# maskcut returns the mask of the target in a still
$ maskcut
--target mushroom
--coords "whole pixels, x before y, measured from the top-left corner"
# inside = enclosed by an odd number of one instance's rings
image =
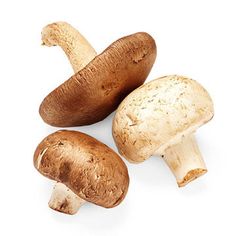
[[[49,205],[52,209],[69,214],[75,214],[81,205],[87,201],[103,207],[110,208],[119,205],[124,198],[127,192],[129,183],[129,178],[127,168],[121,158],[112,150],[104,144],[92,137],[83,133],[76,131],[61,130],[47,136],[38,146],[34,154],[34,166],[41,174],[51,179],[60,182],[54,187],[54,191],[50,200]]]
[[[170,75],[154,80],[140,87],[135,90],[125,98],[118,108],[113,121],[113,136],[119,151],[128,161],[138,163],[143,161],[154,155],[161,155],[175,176],[179,187],[184,186],[191,181],[207,172],[207,170],[194,136],[194,132],[201,126],[212,119],[214,113],[212,101],[208,93],[200,84],[193,80],[182,76],[174,75]]]
[[[55,26],[47,27],[43,30],[42,37],[44,44],[49,45],[60,45],[66,53],[76,73],[70,79],[66,81],[49,94],[43,101],[40,106],[39,112],[44,121],[53,126],[64,127],[73,126],[88,125],[102,120],[115,110],[124,97],[144,82],[151,69],[156,57],[156,45],[154,39],[148,34],[143,32],[124,37],[114,42],[103,52],[90,61],[95,55],[94,49],[91,49],[89,44],[77,31],[67,24],[63,24],[63,28],[59,23]],[[85,57],[88,53],[88,58]]]

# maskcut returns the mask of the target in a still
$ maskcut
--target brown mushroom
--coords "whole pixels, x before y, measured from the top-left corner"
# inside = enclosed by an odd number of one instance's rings
[[[59,182],[54,189],[49,205],[52,209],[69,214],[75,214],[83,203],[87,201],[103,207],[110,208],[114,207],[121,203],[127,193],[129,182],[127,167],[118,155],[112,150],[104,144],[92,137],[81,132],[62,130],[49,135],[39,144],[34,154],[34,166],[41,174],[51,179]]]
[[[53,91],[45,98],[40,106],[40,114],[44,121],[50,125],[62,127],[85,125],[92,124],[103,119],[115,110],[124,97],[144,82],[151,69],[156,57],[156,48],[155,41],[149,34],[141,32],[120,39],[110,45],[106,50],[96,57],[86,66],[82,69],[81,66],[77,67],[73,66],[76,70],[81,68],[76,74]],[[69,37],[64,37],[61,44],[54,41],[54,43],[66,48],[69,46],[70,50],[63,49],[68,55],[73,48],[71,42],[65,43]],[[86,47],[75,46],[80,50],[76,55],[80,53],[84,56],[77,60],[78,61],[86,57],[86,52],[89,51],[86,43]],[[92,49],[89,54],[91,59],[95,55]],[[44,39],[53,34],[45,33]],[[80,65],[84,64],[81,61]],[[86,48],[85,52],[82,50]],[[80,40],[77,43],[78,46]],[[67,32],[72,32],[73,30]]]

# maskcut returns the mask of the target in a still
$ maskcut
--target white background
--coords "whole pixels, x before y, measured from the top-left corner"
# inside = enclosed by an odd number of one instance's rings
[[[182,235],[236,235],[235,221],[236,203],[236,158],[234,148],[236,144],[235,135],[236,84],[236,13],[235,1],[192,1],[188,0],[174,1],[167,0],[163,1],[121,1],[29,1],[23,0],[19,1],[0,1],[0,106],[1,110],[0,151],[0,205],[0,235],[97,235]],[[170,171],[160,158],[154,156],[142,164],[136,165],[127,163],[131,180],[127,196],[120,206],[112,209],[105,209],[92,204],[85,204],[77,215],[71,216],[52,211],[47,205],[53,185],[53,182],[40,175],[34,168],[32,162],[34,150],[41,139],[57,129],[46,125],[39,116],[38,109],[40,102],[49,92],[73,74],[70,64],[60,48],[56,47],[52,48],[42,47],[40,35],[42,27],[49,23],[62,20],[71,23],[87,38],[99,53],[112,42],[120,37],[139,31],[146,31],[155,38],[158,49],[157,60],[147,80],[169,74],[182,74],[196,79],[210,92],[215,104],[215,118],[197,131],[197,139],[208,168],[208,173],[184,188],[178,188]],[[92,135],[116,150],[111,133],[112,114],[103,121],[91,126],[71,128]]]

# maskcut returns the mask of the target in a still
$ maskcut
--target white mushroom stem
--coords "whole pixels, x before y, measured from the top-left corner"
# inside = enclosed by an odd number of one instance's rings
[[[57,182],[54,187],[53,192],[51,196],[51,198],[48,204],[49,204],[49,207],[57,211],[72,215],[77,213],[79,209],[86,201],[77,196],[77,195],[63,184],[58,182]]]
[[[184,137],[181,142],[166,149],[163,158],[175,176],[176,179],[179,187],[183,187],[184,186],[191,181],[206,173],[207,171],[204,161],[202,157],[196,141],[193,135],[189,135],[191,136]]]
[[[57,45],[61,47],[67,56],[72,66],[75,73],[79,71],[83,68],[97,55],[96,52],[87,40],[73,27],[69,24],[65,22],[57,22],[48,25],[42,29],[42,44],[48,46],[55,46]]]

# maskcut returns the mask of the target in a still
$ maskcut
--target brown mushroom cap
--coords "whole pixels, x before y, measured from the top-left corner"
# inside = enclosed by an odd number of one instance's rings
[[[129,183],[129,178],[127,168],[125,164],[119,156],[112,150],[104,144],[92,137],[83,133],[75,131],[70,131],[62,130],[49,135],[39,144],[34,154],[34,166],[41,174],[51,179],[55,180],[64,184],[82,199],[107,208],[113,207],[119,204],[124,198],[127,192]]]
[[[127,36],[118,40],[112,44],[102,53],[96,57],[85,67],[49,94],[43,101],[39,111],[41,116],[45,122],[51,125],[60,127],[75,126],[92,124],[103,119],[115,110],[124,97],[136,88],[143,84],[151,69],[156,57],[156,45],[154,39],[148,34],[142,32]]]

